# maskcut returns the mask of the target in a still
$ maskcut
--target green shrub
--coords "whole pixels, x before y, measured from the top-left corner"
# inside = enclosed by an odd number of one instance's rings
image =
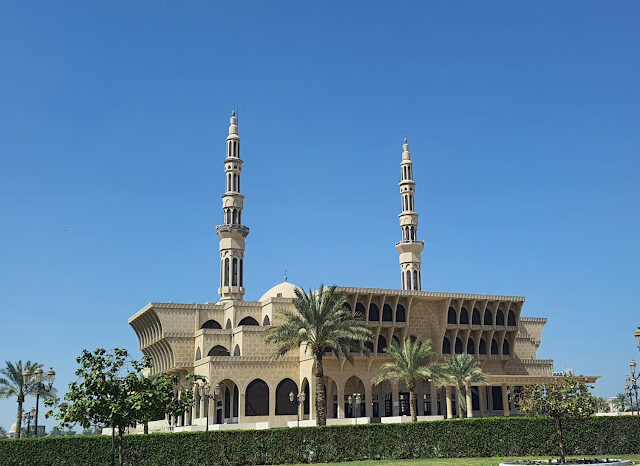
[[[259,430],[137,435],[126,436],[126,465],[162,465],[267,464],[346,461],[354,460],[444,457],[537,456],[558,456],[555,426],[550,419],[508,418],[484,418],[398,424],[374,424],[355,426],[344,426]],[[0,465],[110,465],[111,438],[107,436],[76,436],[14,440],[0,440]],[[640,453],[640,417],[593,417],[566,421],[565,442],[568,455],[612,455]]]

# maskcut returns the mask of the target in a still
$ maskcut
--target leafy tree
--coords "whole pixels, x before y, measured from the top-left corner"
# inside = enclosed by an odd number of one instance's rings
[[[434,362],[435,357],[435,353],[433,353],[430,339],[426,339],[424,342],[419,339],[414,340],[410,339],[406,339],[403,347],[400,347],[395,341],[388,347],[384,350],[393,360],[382,365],[381,372],[372,380],[376,384],[389,380],[400,382],[404,382],[409,391],[410,414],[413,423],[417,421],[415,394],[415,388],[418,380],[431,378],[436,379],[442,378],[443,374],[442,366]]]
[[[4,439],[9,437],[8,436],[7,432],[4,427],[0,426],[0,439]]]
[[[23,377],[23,371],[28,369],[33,371],[42,365],[28,361],[23,364],[20,359],[18,362],[14,363],[6,360],[5,367],[0,370],[0,399],[5,398],[16,397],[18,405],[15,438],[21,438],[21,426],[23,414],[23,404],[26,396],[34,394],[36,388],[34,383],[26,383]]]
[[[463,417],[471,407],[467,407],[466,396],[466,391],[470,389],[471,384],[479,384],[486,383],[486,376],[482,371],[479,363],[473,361],[473,357],[468,354],[456,354],[447,358],[444,365],[444,377],[440,378],[443,383],[453,384],[456,388],[456,396],[459,408],[458,413],[459,417]]]
[[[596,411],[599,412],[608,412],[609,410],[609,403],[602,397],[595,397],[596,403]]]
[[[275,358],[282,358],[290,351],[303,346],[313,356],[315,363],[315,385],[316,425],[326,425],[326,409],[324,385],[323,355],[331,350],[338,357],[344,357],[352,364],[352,353],[358,351],[369,351],[361,345],[372,338],[372,333],[366,324],[365,317],[361,312],[353,314],[345,308],[346,298],[345,293],[336,293],[335,286],[326,289],[322,284],[317,292],[295,289],[294,304],[297,312],[285,310],[279,311],[278,315],[284,322],[280,325],[275,325],[269,328],[264,341],[277,345],[273,354]]]
[[[180,409],[182,413],[189,407],[193,406],[193,392],[187,389],[177,401],[176,396],[180,381],[176,374],[153,378],[161,383],[152,383],[142,376],[142,371],[152,367],[151,359],[145,357],[142,361],[130,361],[126,350],[117,348],[111,353],[107,353],[105,349],[100,348],[92,352],[84,350],[77,360],[80,366],[76,373],[78,380],[69,384],[69,390],[60,404],[57,400],[51,400],[47,403],[50,407],[57,405],[58,413],[54,416],[61,421],[62,427],[77,423],[85,429],[98,423],[112,428],[118,434],[118,452],[120,465],[124,464],[124,434],[127,427],[132,427],[148,418],[150,411],[148,400],[153,399],[156,404],[152,410],[175,413]],[[131,369],[122,375],[128,365]],[[54,414],[51,410],[48,415]]]
[[[618,393],[614,399],[613,404],[620,412],[624,412],[626,409],[629,403],[628,396],[623,393]]]
[[[586,379],[567,374],[562,378],[546,384],[535,384],[522,387],[519,397],[519,406],[522,411],[532,416],[538,415],[551,417],[555,423],[558,439],[561,458],[561,463],[566,463],[563,439],[563,432],[562,419],[576,417],[586,417],[595,413],[597,406],[597,399],[590,393],[586,383]]]

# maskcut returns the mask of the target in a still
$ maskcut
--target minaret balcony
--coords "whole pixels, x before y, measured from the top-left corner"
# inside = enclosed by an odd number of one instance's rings
[[[226,233],[234,236],[238,235],[244,238],[249,234],[249,228],[243,225],[237,224],[224,224],[216,226],[216,232],[219,237],[221,233],[224,234]]]
[[[396,247],[400,246],[399,245],[416,243],[421,244],[423,247],[424,245],[424,241],[416,240],[403,240],[401,241],[396,243]]]

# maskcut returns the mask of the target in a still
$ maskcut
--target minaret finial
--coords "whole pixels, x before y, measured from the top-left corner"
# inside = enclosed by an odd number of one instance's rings
[[[404,139],[404,144],[407,144],[407,137],[405,134]]]
[[[284,282],[287,282],[288,278],[287,280],[287,272],[285,269],[284,276]]]

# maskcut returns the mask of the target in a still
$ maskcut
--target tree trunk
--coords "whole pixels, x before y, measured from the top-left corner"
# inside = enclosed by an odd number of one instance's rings
[[[561,458],[561,462],[562,464],[566,463],[564,446],[563,441],[563,433],[561,419],[559,417],[555,419],[556,428],[559,440],[560,454]]]
[[[143,432],[144,434],[148,434],[149,432],[148,420],[146,419],[145,418],[143,428]]]
[[[16,425],[15,438],[21,438],[21,423],[23,415],[23,408],[24,398],[25,398],[23,393],[18,394],[17,404],[18,402],[17,416]]]
[[[316,355],[315,385],[316,418],[316,426],[326,426],[326,404],[324,388],[324,377],[323,370],[322,355]]]
[[[119,461],[119,465],[122,466],[124,465],[124,438],[123,438],[125,430],[123,427],[119,427],[118,430],[118,449]]]
[[[460,386],[456,386],[457,393],[456,393],[458,409],[458,418],[462,418],[465,417],[463,413],[464,412],[466,412],[466,398],[463,394],[462,389]]]
[[[409,383],[408,385],[409,393],[410,413],[412,422],[416,422],[417,420],[416,404],[415,395],[415,383]]]

